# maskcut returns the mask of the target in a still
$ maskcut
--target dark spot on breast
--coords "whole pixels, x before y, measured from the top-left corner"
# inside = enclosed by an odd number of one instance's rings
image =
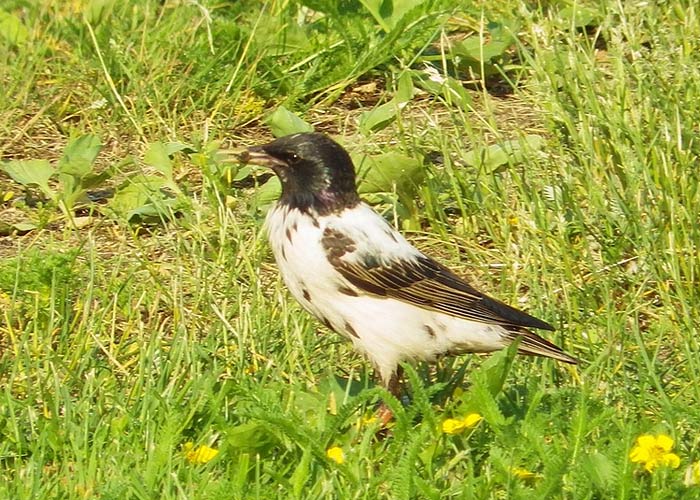
[[[323,247],[329,260],[332,264],[337,265],[340,258],[347,253],[355,252],[356,248],[356,244],[354,240],[340,231],[329,228],[325,228],[321,242]]]
[[[429,336],[434,339],[436,336],[435,330],[429,325],[425,324],[423,327]]]
[[[285,233],[286,237],[291,244],[292,241],[292,228],[288,227],[285,229]]]
[[[339,292],[346,295],[356,297],[358,296],[358,293],[354,290],[353,289],[346,286],[340,286],[338,289]]]
[[[359,337],[357,333],[350,323],[346,321],[344,327],[345,331],[350,335],[356,338],[360,338]]]
[[[302,288],[302,293],[303,297],[306,301],[311,302],[311,297],[307,289],[305,287],[303,290]]]
[[[313,225],[317,228],[321,227],[316,217],[312,214],[311,215],[311,220]]]
[[[282,259],[286,261],[286,254],[284,245],[281,245],[280,250],[281,248],[281,250],[280,254]]]

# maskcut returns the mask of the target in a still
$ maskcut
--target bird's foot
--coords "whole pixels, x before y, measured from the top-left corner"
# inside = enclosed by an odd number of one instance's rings
[[[386,428],[393,419],[394,415],[393,411],[383,402],[382,402],[378,409],[376,414],[377,418],[381,424],[381,428]]]
[[[394,414],[392,410],[383,402],[382,402],[377,410],[375,415],[380,424],[378,428],[375,433],[375,438],[379,441],[386,439],[391,433],[391,424],[394,418]]]

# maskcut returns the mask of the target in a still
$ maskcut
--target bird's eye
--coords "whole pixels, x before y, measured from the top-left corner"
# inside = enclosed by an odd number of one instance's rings
[[[298,163],[301,159],[297,154],[293,153],[289,153],[286,159],[288,164],[294,164]]]

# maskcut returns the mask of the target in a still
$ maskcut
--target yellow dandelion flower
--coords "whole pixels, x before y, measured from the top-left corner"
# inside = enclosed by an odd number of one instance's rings
[[[371,415],[367,416],[363,416],[362,419],[362,423],[365,425],[369,425],[373,424],[378,421],[378,419],[376,415]]]
[[[442,432],[446,434],[453,435],[461,433],[465,428],[462,421],[458,419],[449,418],[442,422]]]
[[[380,421],[376,414],[365,414],[359,418],[356,422],[355,427],[359,430],[368,427],[373,427],[377,425]]]
[[[326,456],[330,459],[339,464],[343,464],[345,459],[343,451],[341,447],[335,446],[330,448],[326,452]]]
[[[188,442],[183,445],[183,450],[187,461],[194,464],[206,464],[218,455],[219,451],[208,446],[204,445],[195,448],[193,442]]]
[[[363,415],[360,420],[360,427],[365,426],[371,426],[378,422],[379,421],[378,417],[374,414],[369,414],[371,415]]]
[[[643,464],[645,469],[649,472],[660,466],[664,466],[676,469],[680,464],[680,457],[676,454],[671,452],[674,442],[670,436],[662,434],[657,435],[657,436],[646,434],[637,438],[635,447],[630,452],[629,457],[632,462]]]
[[[510,469],[512,474],[519,479],[526,481],[532,480],[538,477],[537,474],[526,469],[521,467],[514,467]]]
[[[0,304],[4,309],[9,310],[12,301],[10,296],[4,292],[0,291]]]
[[[474,426],[484,418],[479,414],[477,413],[469,413],[463,420],[464,423],[467,428],[470,428]]]
[[[694,486],[700,485],[700,461],[697,461],[689,466],[685,471],[684,480],[684,485],[689,487]]]
[[[475,426],[483,417],[477,413],[470,413],[465,418],[457,419],[449,418],[442,422],[442,432],[446,434],[453,435],[459,434],[467,429]]]

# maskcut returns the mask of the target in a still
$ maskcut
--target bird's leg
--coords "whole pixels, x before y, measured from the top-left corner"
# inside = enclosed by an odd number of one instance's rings
[[[403,374],[403,370],[401,366],[398,366],[396,371],[391,376],[386,386],[391,395],[400,401],[401,397],[401,378]],[[392,410],[388,407],[384,401],[382,401],[378,410],[377,411],[377,418],[381,421],[382,427],[386,427],[388,423],[392,420],[394,416]]]

